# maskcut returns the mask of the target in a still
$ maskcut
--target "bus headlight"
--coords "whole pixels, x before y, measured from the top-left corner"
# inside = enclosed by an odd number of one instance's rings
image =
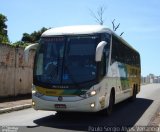
[[[98,88],[93,90],[89,92],[88,91],[88,95],[89,97],[94,96],[100,92],[101,87]]]
[[[36,92],[36,90],[32,90],[32,94],[35,94]]]
[[[100,86],[98,89],[90,91],[82,95],[79,96],[85,98],[86,98],[94,96],[99,93],[100,89]]]
[[[40,97],[44,95],[40,93],[36,90],[36,89],[35,85],[32,84],[32,94],[33,94],[38,97]]]
[[[35,102],[33,100],[32,102],[32,106],[35,106]]]
[[[97,92],[94,90],[90,92],[91,97],[92,96],[96,95]]]
[[[32,94],[35,94],[36,92],[36,88],[34,84],[32,84]]]

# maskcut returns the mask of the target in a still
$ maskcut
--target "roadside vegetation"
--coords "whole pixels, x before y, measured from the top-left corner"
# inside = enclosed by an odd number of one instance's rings
[[[13,43],[9,41],[8,32],[6,23],[8,20],[6,16],[2,14],[0,14],[0,43],[3,44],[7,44],[14,47],[25,47],[32,43],[34,43],[38,42],[42,33],[48,29],[44,27],[43,27],[39,30],[38,31],[34,31],[30,34],[26,33],[23,33],[21,40],[18,41]]]

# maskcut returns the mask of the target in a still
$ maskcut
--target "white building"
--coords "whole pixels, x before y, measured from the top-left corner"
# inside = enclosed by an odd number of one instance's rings
[[[153,74],[149,74],[149,75],[145,77],[141,77],[141,82],[142,84],[155,83],[160,83],[160,76],[156,76]]]

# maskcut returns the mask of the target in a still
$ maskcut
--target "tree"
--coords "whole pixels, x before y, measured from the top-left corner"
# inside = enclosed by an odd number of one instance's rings
[[[44,27],[42,28],[38,31],[34,31],[34,32],[30,34],[26,33],[23,33],[23,35],[21,41],[23,42],[30,43],[34,43],[38,42],[42,33],[48,29]]]
[[[115,19],[112,21],[113,31],[115,31],[119,28],[120,24],[120,22],[116,27],[115,24]],[[121,36],[125,33],[123,32],[119,35]]]
[[[29,45],[31,43],[37,43],[39,40],[42,33],[48,29],[44,27],[42,28],[38,31],[34,31],[34,32],[30,34],[26,33],[23,33],[23,35],[20,41],[18,41],[12,44],[15,46],[25,47]]]
[[[7,17],[2,14],[0,14],[0,43],[8,43],[9,42],[7,32],[7,26],[5,22],[7,21]]]
[[[115,24],[115,19],[112,21],[113,31],[115,31],[119,28],[120,24],[120,22],[116,27]]]
[[[19,47],[25,47],[29,45],[30,44],[20,41],[18,41],[14,43],[13,42],[12,46]]]
[[[97,11],[96,13],[91,10],[90,9],[91,15],[96,21],[98,23],[101,25],[103,25],[105,20],[104,18],[104,14],[106,9],[104,6],[100,6]]]
[[[97,12],[96,13],[91,10],[90,9],[91,15],[96,21],[98,23],[101,25],[103,25],[105,21],[104,16],[104,15],[106,8],[104,6],[100,6],[97,10]],[[112,21],[113,31],[115,31],[119,28],[120,24],[119,22],[119,24],[115,26],[115,19]],[[119,35],[122,36],[124,32],[123,32]]]
[[[29,42],[27,43],[32,42],[33,42],[33,40],[31,36],[32,35],[30,35],[27,33],[23,33],[22,41],[25,42]]]

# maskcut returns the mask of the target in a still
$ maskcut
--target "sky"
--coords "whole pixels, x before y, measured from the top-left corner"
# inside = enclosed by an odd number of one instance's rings
[[[119,27],[116,32],[118,34],[124,33],[122,37],[140,53],[141,57],[141,70],[142,76],[146,76],[151,73],[156,75],[160,75],[160,28],[160,0],[0,0],[0,13],[6,16],[8,20],[6,23],[8,27],[8,34],[10,42],[15,42],[21,40],[23,33],[32,33],[33,31],[37,31],[44,27],[48,28],[52,27],[56,27],[72,25],[93,25],[98,24],[92,16],[90,10],[96,13],[99,7],[103,6],[105,8],[104,17],[105,18],[104,25],[112,30],[112,22],[115,18],[115,24],[121,23]]]

